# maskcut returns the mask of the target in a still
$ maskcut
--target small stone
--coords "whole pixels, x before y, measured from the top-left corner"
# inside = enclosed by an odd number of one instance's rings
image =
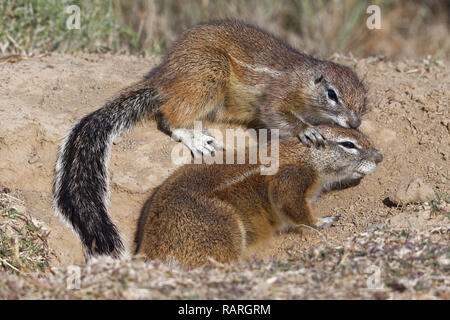
[[[413,93],[412,98],[417,102],[421,104],[425,104],[426,100],[425,96],[423,94],[419,93]]]
[[[272,277],[266,280],[266,282],[270,285],[276,282],[277,278],[278,277]]]
[[[449,158],[449,154],[444,150],[439,153],[442,155],[443,160],[447,161]],[[444,178],[443,180],[445,180]]]
[[[30,164],[33,164],[39,161],[39,159],[40,159],[38,155],[34,155],[33,157],[28,160],[29,165]]]
[[[407,67],[405,63],[401,62],[399,63],[398,63],[396,67],[396,71],[403,73],[405,71],[406,67]]]
[[[443,119],[445,120],[441,121],[441,124],[445,127],[446,127],[449,132],[450,132],[450,121],[447,119]]]
[[[433,104],[424,104],[423,106],[423,110],[430,113],[434,113],[438,111],[438,106]]]
[[[402,184],[397,190],[395,194],[389,197],[390,201],[397,205],[405,205],[413,203],[421,203],[426,202],[434,198],[435,194],[433,188],[428,184],[424,183],[421,179],[414,177],[407,182]]]

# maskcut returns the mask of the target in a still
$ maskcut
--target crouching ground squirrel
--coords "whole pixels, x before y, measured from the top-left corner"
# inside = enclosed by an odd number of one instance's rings
[[[132,128],[141,119],[155,119],[160,130],[189,147],[195,157],[213,152],[221,147],[206,131],[200,139],[194,139],[192,125],[197,119],[246,125],[250,127],[277,128],[283,136],[297,136],[304,144],[317,146],[325,143],[322,134],[314,126],[322,124],[336,124],[343,127],[357,128],[360,123],[360,114],[365,102],[366,90],[359,78],[350,68],[328,61],[320,60],[300,52],[268,33],[256,27],[235,20],[227,20],[201,24],[185,31],[159,64],[141,81],[124,90],[100,109],[86,116],[76,123],[68,133],[61,145],[56,165],[56,177],[54,185],[54,206],[58,214],[72,227],[81,240],[86,256],[101,255],[120,257],[124,247],[120,234],[108,215],[107,207],[109,188],[107,167],[112,143],[115,137]]]
[[[143,254],[150,259],[173,260],[189,266],[196,266],[206,263],[210,258],[223,263],[237,259],[249,249],[268,238],[282,227],[300,228],[305,225],[316,227],[328,223],[330,219],[316,219],[311,211],[311,203],[324,191],[330,190],[333,185],[353,182],[372,172],[382,160],[382,156],[362,133],[353,129],[319,126],[326,140],[324,148],[310,149],[302,145],[293,137],[280,140],[279,169],[275,175],[260,175],[260,164],[228,165],[186,165],[180,168],[161,185],[154,192],[144,207],[140,218],[136,240],[136,252]]]

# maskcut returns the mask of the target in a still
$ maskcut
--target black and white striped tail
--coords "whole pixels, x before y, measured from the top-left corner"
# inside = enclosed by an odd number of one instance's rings
[[[115,137],[133,127],[137,121],[151,115],[158,109],[160,102],[155,97],[155,91],[147,86],[139,89],[124,93],[114,100],[108,103],[102,108],[86,116],[76,123],[68,133],[60,147],[56,167],[56,176],[54,186],[54,207],[56,211],[69,225],[79,237],[82,243],[85,253],[88,258],[96,256],[109,256],[115,258],[120,258],[124,252],[125,246],[118,230],[108,215],[109,189],[109,183],[108,170],[111,146]]]

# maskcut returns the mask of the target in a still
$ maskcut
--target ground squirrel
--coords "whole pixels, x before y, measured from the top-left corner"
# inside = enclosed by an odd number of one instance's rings
[[[56,176],[54,186],[54,206],[57,213],[72,227],[81,240],[86,256],[101,255],[120,257],[124,249],[124,244],[116,227],[109,217],[107,209],[109,186],[107,167],[112,143],[115,137],[130,129],[141,119],[155,119],[160,130],[188,146],[195,157],[212,152],[222,147],[205,131],[201,139],[195,139],[191,127],[196,120],[242,124],[251,127],[277,128],[283,136],[297,136],[305,144],[318,146],[324,143],[322,134],[312,126],[333,123],[343,127],[358,127],[360,123],[360,113],[365,103],[366,89],[355,73],[349,68],[329,61],[319,60],[296,50],[270,34],[256,27],[234,20],[227,20],[201,24],[185,31],[159,64],[141,81],[126,89],[100,109],[86,116],[74,124],[61,144],[56,165]]]
[[[310,149],[302,145],[294,138],[287,138],[280,140],[279,169],[275,175],[260,175],[260,164],[228,165],[186,165],[180,168],[155,190],[142,211],[136,238],[136,252],[141,253],[151,259],[173,260],[189,266],[196,266],[206,263],[210,257],[219,262],[224,263],[237,259],[249,248],[253,247],[283,227],[299,228],[303,225],[316,227],[324,223],[330,223],[329,219],[317,220],[311,211],[311,204],[323,191],[327,191],[337,184],[353,182],[372,172],[382,160],[382,156],[362,133],[353,129],[320,126],[321,131],[326,139],[324,148]]]

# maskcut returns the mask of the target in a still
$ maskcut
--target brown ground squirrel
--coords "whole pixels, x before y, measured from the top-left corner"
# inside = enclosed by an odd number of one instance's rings
[[[136,252],[141,253],[151,259],[173,260],[189,266],[196,266],[206,263],[209,257],[223,263],[237,259],[249,248],[253,247],[283,227],[317,226],[322,223],[329,223],[329,219],[318,222],[311,211],[311,204],[323,191],[327,191],[335,184],[350,183],[360,179],[374,170],[383,157],[363,134],[356,130],[321,126],[320,129],[326,139],[324,148],[310,149],[302,145],[294,138],[280,139],[279,170],[275,175],[260,175],[260,164],[228,165],[186,165],[180,168],[156,189],[144,207],[140,218],[136,240]]]
[[[127,88],[102,108],[76,122],[61,144],[56,166],[56,176],[54,186],[54,206],[56,211],[74,230],[81,240],[86,256],[101,255],[120,256],[124,248],[119,232],[109,217],[107,209],[109,186],[107,167],[112,143],[115,137],[130,129],[141,119],[156,119],[159,129],[189,147],[195,157],[221,149],[213,137],[204,132],[201,139],[195,139],[191,128],[195,120],[234,123],[255,127],[278,128],[282,135],[297,136],[305,144],[318,146],[324,143],[322,134],[312,126],[331,123],[346,127],[358,127],[360,123],[360,114],[365,102],[366,89],[355,73],[349,68],[329,61],[319,60],[296,50],[272,35],[258,28],[239,21],[227,20],[201,24],[186,31],[168,52],[160,64],[141,81]]]

